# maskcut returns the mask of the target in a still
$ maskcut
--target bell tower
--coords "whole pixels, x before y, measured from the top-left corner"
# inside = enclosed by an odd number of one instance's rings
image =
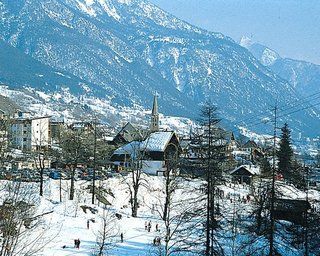
[[[153,106],[151,116],[151,118],[150,131],[153,132],[159,131],[159,119],[158,106],[157,95],[155,95],[154,98],[153,102]]]

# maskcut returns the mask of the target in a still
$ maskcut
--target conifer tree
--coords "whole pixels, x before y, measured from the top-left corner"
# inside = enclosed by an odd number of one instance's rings
[[[287,123],[285,123],[281,130],[282,131],[280,145],[278,152],[277,150],[278,164],[278,168],[279,170],[283,175],[285,179],[290,179],[290,175],[292,171],[293,151],[291,145],[291,137],[289,128]]]

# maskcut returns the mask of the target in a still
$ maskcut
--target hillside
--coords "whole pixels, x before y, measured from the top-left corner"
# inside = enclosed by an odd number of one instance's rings
[[[13,54],[24,54],[29,57],[18,57],[26,60],[26,64],[32,67],[27,78],[28,86],[52,93],[60,88],[70,87],[70,92],[76,97],[85,94],[110,103],[114,106],[140,106],[145,108],[151,106],[152,94],[159,93],[160,111],[167,115],[194,117],[198,115],[199,104],[209,97],[218,106],[222,117],[230,124],[235,123],[253,116],[269,116],[276,100],[280,106],[296,100],[299,96],[288,83],[265,67],[246,50],[229,38],[221,34],[205,31],[178,19],[145,0],[97,0],[93,1],[75,0],[19,0],[15,1],[5,0],[0,3],[0,18],[4,21],[0,25],[0,39],[20,52],[6,54],[2,59],[9,60]],[[280,122],[288,121],[295,132],[303,131],[308,136],[316,135],[315,128],[319,120],[319,113],[308,109],[284,118]],[[3,64],[0,80],[6,81],[9,86],[25,86],[25,73],[29,69],[23,68],[21,74],[13,78],[10,70],[21,70],[21,68],[11,66],[9,72]],[[263,125],[254,128],[260,131],[270,131],[270,127]],[[59,78],[60,73],[70,78]],[[39,67],[39,62],[45,67]]]
[[[243,37],[240,43],[245,47],[264,65],[268,67],[275,73],[289,82],[301,95],[306,96],[311,95],[315,93],[319,93],[320,87],[320,66],[309,62],[297,60],[286,58],[281,57],[276,51],[269,48],[261,44],[253,42],[250,39]]]
[[[9,98],[7,97],[3,97],[5,96],[0,95],[0,110],[4,111],[6,113],[12,113],[19,109],[21,109],[21,107],[20,107],[13,101]]]

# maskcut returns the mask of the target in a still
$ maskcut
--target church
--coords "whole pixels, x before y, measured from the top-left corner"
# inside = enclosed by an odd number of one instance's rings
[[[150,175],[164,175],[168,164],[167,163],[173,156],[178,157],[181,151],[178,135],[173,131],[161,131],[159,127],[159,122],[158,101],[157,96],[154,96],[153,105],[151,115],[150,126],[146,136],[126,136],[126,138],[134,138],[115,150],[110,160],[118,167],[118,170],[123,170],[132,168],[134,166],[141,165],[142,171]],[[130,125],[130,130],[134,130]],[[123,131],[124,127],[121,131]]]

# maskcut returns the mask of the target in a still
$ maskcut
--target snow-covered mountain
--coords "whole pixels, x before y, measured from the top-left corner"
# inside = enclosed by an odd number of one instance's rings
[[[247,37],[243,37],[240,41],[240,45],[246,48],[264,65],[268,67],[275,73],[289,82],[301,95],[306,96],[316,93],[320,92],[320,66],[309,62],[287,58],[283,58],[275,51],[261,44],[253,42]]]
[[[0,0],[0,38],[3,42],[0,48],[5,47],[12,49],[1,52],[3,61],[0,67],[0,81],[12,87],[31,87],[36,88],[52,96],[57,92],[63,96],[66,90],[75,97],[82,95],[108,101],[114,105],[151,107],[152,94],[159,93],[160,111],[166,114],[194,117],[198,114],[198,105],[208,97],[218,105],[222,117],[232,122],[259,115],[267,115],[277,99],[280,106],[294,101],[298,96],[289,84],[264,66],[245,49],[229,38],[221,34],[205,31],[178,19],[145,0]],[[315,135],[314,127],[319,123],[319,113],[307,110],[295,114],[282,121],[288,121],[295,130],[301,130],[310,135]],[[12,60],[12,52],[24,60],[20,63]]]

